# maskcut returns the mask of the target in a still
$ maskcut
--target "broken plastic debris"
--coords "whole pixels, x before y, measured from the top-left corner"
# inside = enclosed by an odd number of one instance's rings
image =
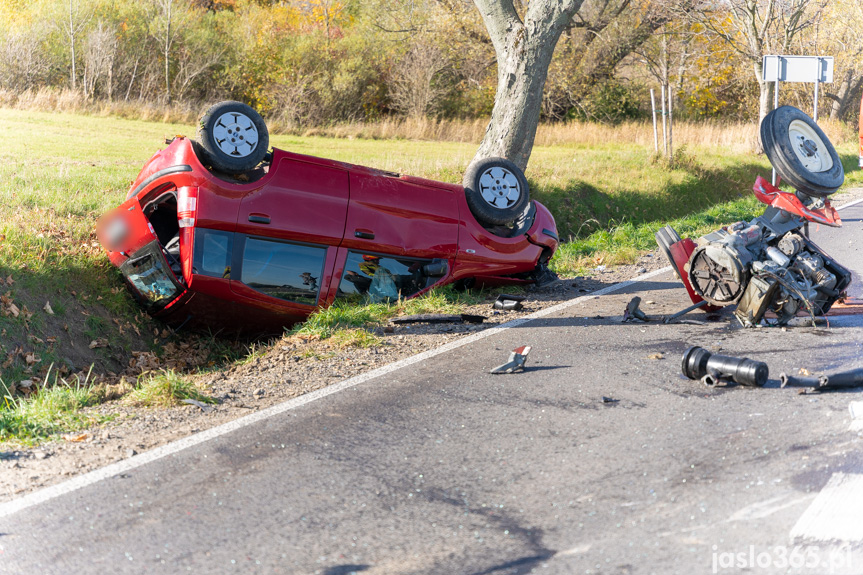
[[[489,372],[493,374],[505,374],[512,373],[520,369],[524,369],[526,359],[531,349],[531,346],[521,346],[521,347],[514,349],[510,354],[508,362],[496,367]]]
[[[527,298],[524,296],[505,294],[499,294],[496,300],[493,304],[493,308],[496,309],[510,311],[516,311],[523,308],[523,301]]]

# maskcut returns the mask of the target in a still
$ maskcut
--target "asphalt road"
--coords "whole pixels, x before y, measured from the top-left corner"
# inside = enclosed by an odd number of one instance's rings
[[[463,574],[582,573],[863,573],[863,454],[860,436],[850,429],[849,403],[860,398],[859,392],[810,395],[779,388],[778,373],[803,368],[816,372],[863,366],[861,315],[832,319],[830,328],[742,329],[729,316],[701,325],[621,324],[620,317],[633,292],[643,297],[645,312],[658,315],[684,307],[689,301],[670,271],[608,295],[584,299],[562,311],[476,341],[0,518],[0,572],[28,574],[180,573]],[[772,379],[766,388],[709,388],[680,376],[680,357],[690,344],[756,358],[769,364]],[[861,296],[863,204],[842,211],[845,228],[812,230],[815,241],[855,273],[853,295]],[[494,376],[487,373],[520,344],[533,347],[524,373]]]

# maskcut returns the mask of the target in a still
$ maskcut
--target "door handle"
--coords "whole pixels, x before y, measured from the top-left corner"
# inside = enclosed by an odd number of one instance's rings
[[[373,240],[375,238],[375,234],[373,232],[361,230],[355,230],[354,234],[356,238]]]
[[[270,224],[270,217],[265,215],[258,214],[248,215],[248,221],[252,223]]]

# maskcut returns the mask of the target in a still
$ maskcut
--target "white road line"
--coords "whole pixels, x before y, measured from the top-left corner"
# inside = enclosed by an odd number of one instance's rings
[[[507,322],[495,328],[491,328],[357,376],[353,377],[257,412],[162,446],[13,500],[0,505],[0,517],[4,517],[30,507],[72,492],[84,487],[129,471],[149,463],[218,437],[296,408],[400,369],[522,325],[531,321],[549,316],[602,295],[606,295],[670,271],[671,266],[662,268],[596,291],[584,296],[549,307],[524,317]]]
[[[800,518],[789,534],[792,540],[802,539],[812,541],[863,542],[863,479],[863,474],[845,473],[838,472],[834,474],[810,506]]]

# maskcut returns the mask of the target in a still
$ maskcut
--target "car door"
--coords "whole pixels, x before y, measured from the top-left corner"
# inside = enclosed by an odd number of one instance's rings
[[[370,170],[358,169],[351,172],[350,186],[351,192],[344,238],[342,248],[382,254],[404,255],[420,259],[450,258],[455,257],[457,251],[458,229],[458,204],[453,190],[424,184],[422,180],[416,178],[400,177]]]
[[[349,172],[334,162],[317,163],[304,157],[287,155],[279,160],[276,173],[267,185],[243,198],[240,205],[233,251],[231,289],[239,296],[277,310],[287,307],[308,310],[316,308],[321,288],[329,285],[337,248],[344,236],[349,194]]]

